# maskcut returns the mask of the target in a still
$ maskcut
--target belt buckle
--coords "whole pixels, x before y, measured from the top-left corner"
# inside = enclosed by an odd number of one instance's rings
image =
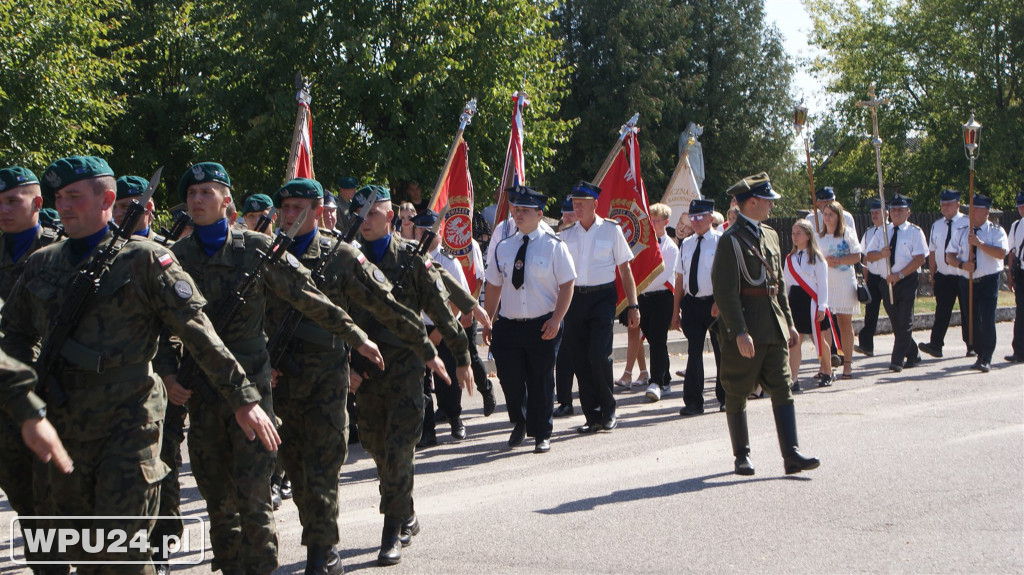
[[[778,286],[774,285],[773,285],[766,287],[768,295],[768,296],[773,298],[778,296]]]

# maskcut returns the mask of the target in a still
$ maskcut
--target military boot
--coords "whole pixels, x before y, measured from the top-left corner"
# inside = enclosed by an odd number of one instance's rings
[[[746,411],[735,413],[727,413],[726,416],[735,459],[735,473],[739,475],[754,475],[755,470],[749,458],[750,451],[749,442],[749,436]]]
[[[314,546],[312,545],[307,547],[307,561],[305,571],[305,575],[342,575],[344,571],[340,555],[337,552],[333,547],[323,546]]]
[[[400,540],[400,533],[403,522],[392,518],[385,517],[382,533],[381,548],[377,560],[377,564],[381,566],[387,566],[399,564],[401,560],[401,552],[402,546]]]
[[[782,455],[784,459],[785,474],[794,474],[802,471],[816,469],[821,464],[817,458],[803,456],[799,451],[796,426],[794,404],[773,407],[774,416]]]
[[[412,540],[412,537],[416,535],[420,532],[420,525],[417,517],[414,513],[411,517],[402,524],[399,537],[402,547],[406,547],[410,545]]]

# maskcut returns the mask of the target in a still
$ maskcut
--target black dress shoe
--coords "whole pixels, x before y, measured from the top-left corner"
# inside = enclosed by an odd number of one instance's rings
[[[933,357],[942,359],[943,355],[941,346],[936,346],[930,343],[921,343],[917,346],[919,350]]]
[[[280,492],[282,500],[288,500],[293,497],[292,482],[285,476],[282,480]]]
[[[275,511],[279,509],[283,503],[281,495],[281,489],[279,485],[275,484],[270,485],[271,491],[272,509]]]
[[[1008,355],[1003,358],[1010,363],[1020,363],[1024,362],[1024,356]]]
[[[617,419],[614,415],[609,419],[604,421],[601,425],[605,431],[611,431],[617,427]]]
[[[912,368],[918,366],[922,361],[922,359],[919,355],[915,357],[905,360],[904,364],[904,368]]]
[[[421,438],[414,448],[417,450],[436,446],[438,445],[438,441],[435,434],[432,436],[426,436]]]
[[[451,434],[453,438],[460,441],[466,439],[466,428],[460,417],[456,417],[451,423]]]
[[[874,355],[873,350],[865,348],[859,345],[855,345],[853,350],[868,357],[873,357]],[[836,365],[832,367],[837,367]]]
[[[558,418],[566,417],[574,415],[574,407],[570,404],[560,404],[553,412],[553,417]]]
[[[581,434],[593,434],[602,430],[605,427],[599,422],[595,422],[591,423],[586,423],[585,425],[578,427],[576,431]]]
[[[801,394],[802,392],[801,385],[800,387],[799,381],[793,381],[791,385],[791,392],[794,394]]]
[[[970,358],[971,357],[976,357],[977,355],[976,351],[972,349],[968,349],[965,356],[966,357]]]
[[[889,366],[889,370],[895,373],[899,373],[903,370],[903,366],[902,366],[898,364],[890,364]]]
[[[550,451],[550,439],[537,439],[535,446],[534,453],[546,453]]]
[[[972,366],[972,369],[975,369],[984,373],[988,373],[991,368],[990,364],[979,361]]]
[[[679,411],[679,415],[684,417],[700,415],[704,414],[704,409],[702,408],[691,406],[685,406]]]
[[[784,457],[784,468],[787,475],[798,473],[804,471],[816,469],[820,466],[820,462],[817,458],[804,456],[797,450],[793,448],[792,452]]]
[[[434,419],[435,423],[443,423],[448,421],[448,417],[446,413],[442,409],[438,408],[434,413]]]
[[[514,427],[508,441],[508,447],[513,448],[520,446],[524,442],[526,434],[525,424],[517,423]]]
[[[419,534],[421,528],[416,515],[415,514],[402,524],[400,531],[399,540],[402,547],[407,547],[411,545],[412,537]]]
[[[492,388],[486,388],[481,391],[483,402],[483,415],[487,417],[493,414],[496,408],[496,399]]]
[[[402,546],[400,540],[400,532],[402,523],[396,522],[392,522],[386,519],[382,532],[381,546],[377,560],[377,565],[384,566],[395,565],[401,562],[401,552]]]

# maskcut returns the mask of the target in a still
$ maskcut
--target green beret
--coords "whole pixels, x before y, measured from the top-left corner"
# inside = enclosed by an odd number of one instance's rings
[[[144,194],[149,185],[147,180],[139,176],[123,176],[117,179],[116,194],[116,199],[121,200],[127,198],[139,197]]]
[[[185,172],[179,180],[178,187],[179,196],[182,202],[187,201],[187,191],[189,186],[199,183],[210,182],[214,182],[219,183],[231,188],[231,181],[226,169],[221,164],[214,162],[201,162],[193,165]]]
[[[79,181],[107,176],[114,177],[114,173],[106,161],[101,158],[90,156],[74,156],[55,161],[45,171],[41,183],[42,194],[45,200],[52,202],[55,198],[55,193],[62,188]]]
[[[255,193],[248,196],[244,201],[242,205],[241,213],[243,216],[255,212],[261,212],[272,207],[273,203],[270,197],[264,194]]]
[[[368,185],[360,188],[352,198],[350,210],[355,211],[364,206],[364,198],[375,197],[374,202],[391,201],[391,196],[390,191],[387,187],[378,185]]]
[[[312,199],[319,199],[323,198],[324,193],[322,185],[315,180],[304,178],[296,178],[283,185],[274,195],[274,205],[279,208],[283,200],[289,198]]]
[[[6,168],[0,169],[0,193],[17,187],[36,183],[40,182],[33,172],[25,168],[18,166],[12,166]]]
[[[39,212],[39,220],[42,225],[52,228],[60,227],[61,221],[58,212],[52,208],[42,208]]]
[[[339,187],[343,189],[354,189],[359,187],[358,183],[356,179],[352,177],[341,177],[338,181]]]

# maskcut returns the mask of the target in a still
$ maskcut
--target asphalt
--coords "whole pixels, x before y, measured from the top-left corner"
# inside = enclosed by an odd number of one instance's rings
[[[382,519],[373,463],[359,446],[353,449],[341,476],[341,550],[347,572],[406,573],[1021,573],[1024,565],[1024,366],[1006,364],[1013,323],[1000,323],[993,371],[986,375],[970,369],[961,343],[948,344],[945,359],[931,359],[898,375],[887,371],[888,357],[854,357],[856,378],[796,396],[801,450],[822,460],[820,469],[785,477],[768,399],[751,401],[748,407],[755,477],[735,476],[724,414],[718,413],[709,379],[705,416],[680,418],[681,384],[659,403],[646,403],[640,390],[619,395],[619,428],[589,437],[574,433],[583,416],[557,420],[550,454],[534,454],[528,443],[515,451],[505,446],[510,428],[499,396],[499,411],[484,419],[479,396],[464,399],[469,438],[455,443],[442,423],[438,428],[442,444],[417,455],[415,501],[423,530],[404,551],[399,567],[375,567]],[[288,500],[276,515],[281,548],[279,573],[302,573],[305,557],[295,505]],[[187,465],[183,473],[185,514],[206,517]],[[8,539],[12,511],[0,500],[0,539]],[[5,540],[0,571],[20,572],[11,567]],[[173,572],[208,573],[209,550],[203,565]],[[801,374],[809,381],[817,366],[805,360]],[[877,338],[876,350],[890,349],[891,335]],[[683,367],[682,358],[673,356],[672,371]],[[705,364],[713,375],[711,354],[705,354]]]

